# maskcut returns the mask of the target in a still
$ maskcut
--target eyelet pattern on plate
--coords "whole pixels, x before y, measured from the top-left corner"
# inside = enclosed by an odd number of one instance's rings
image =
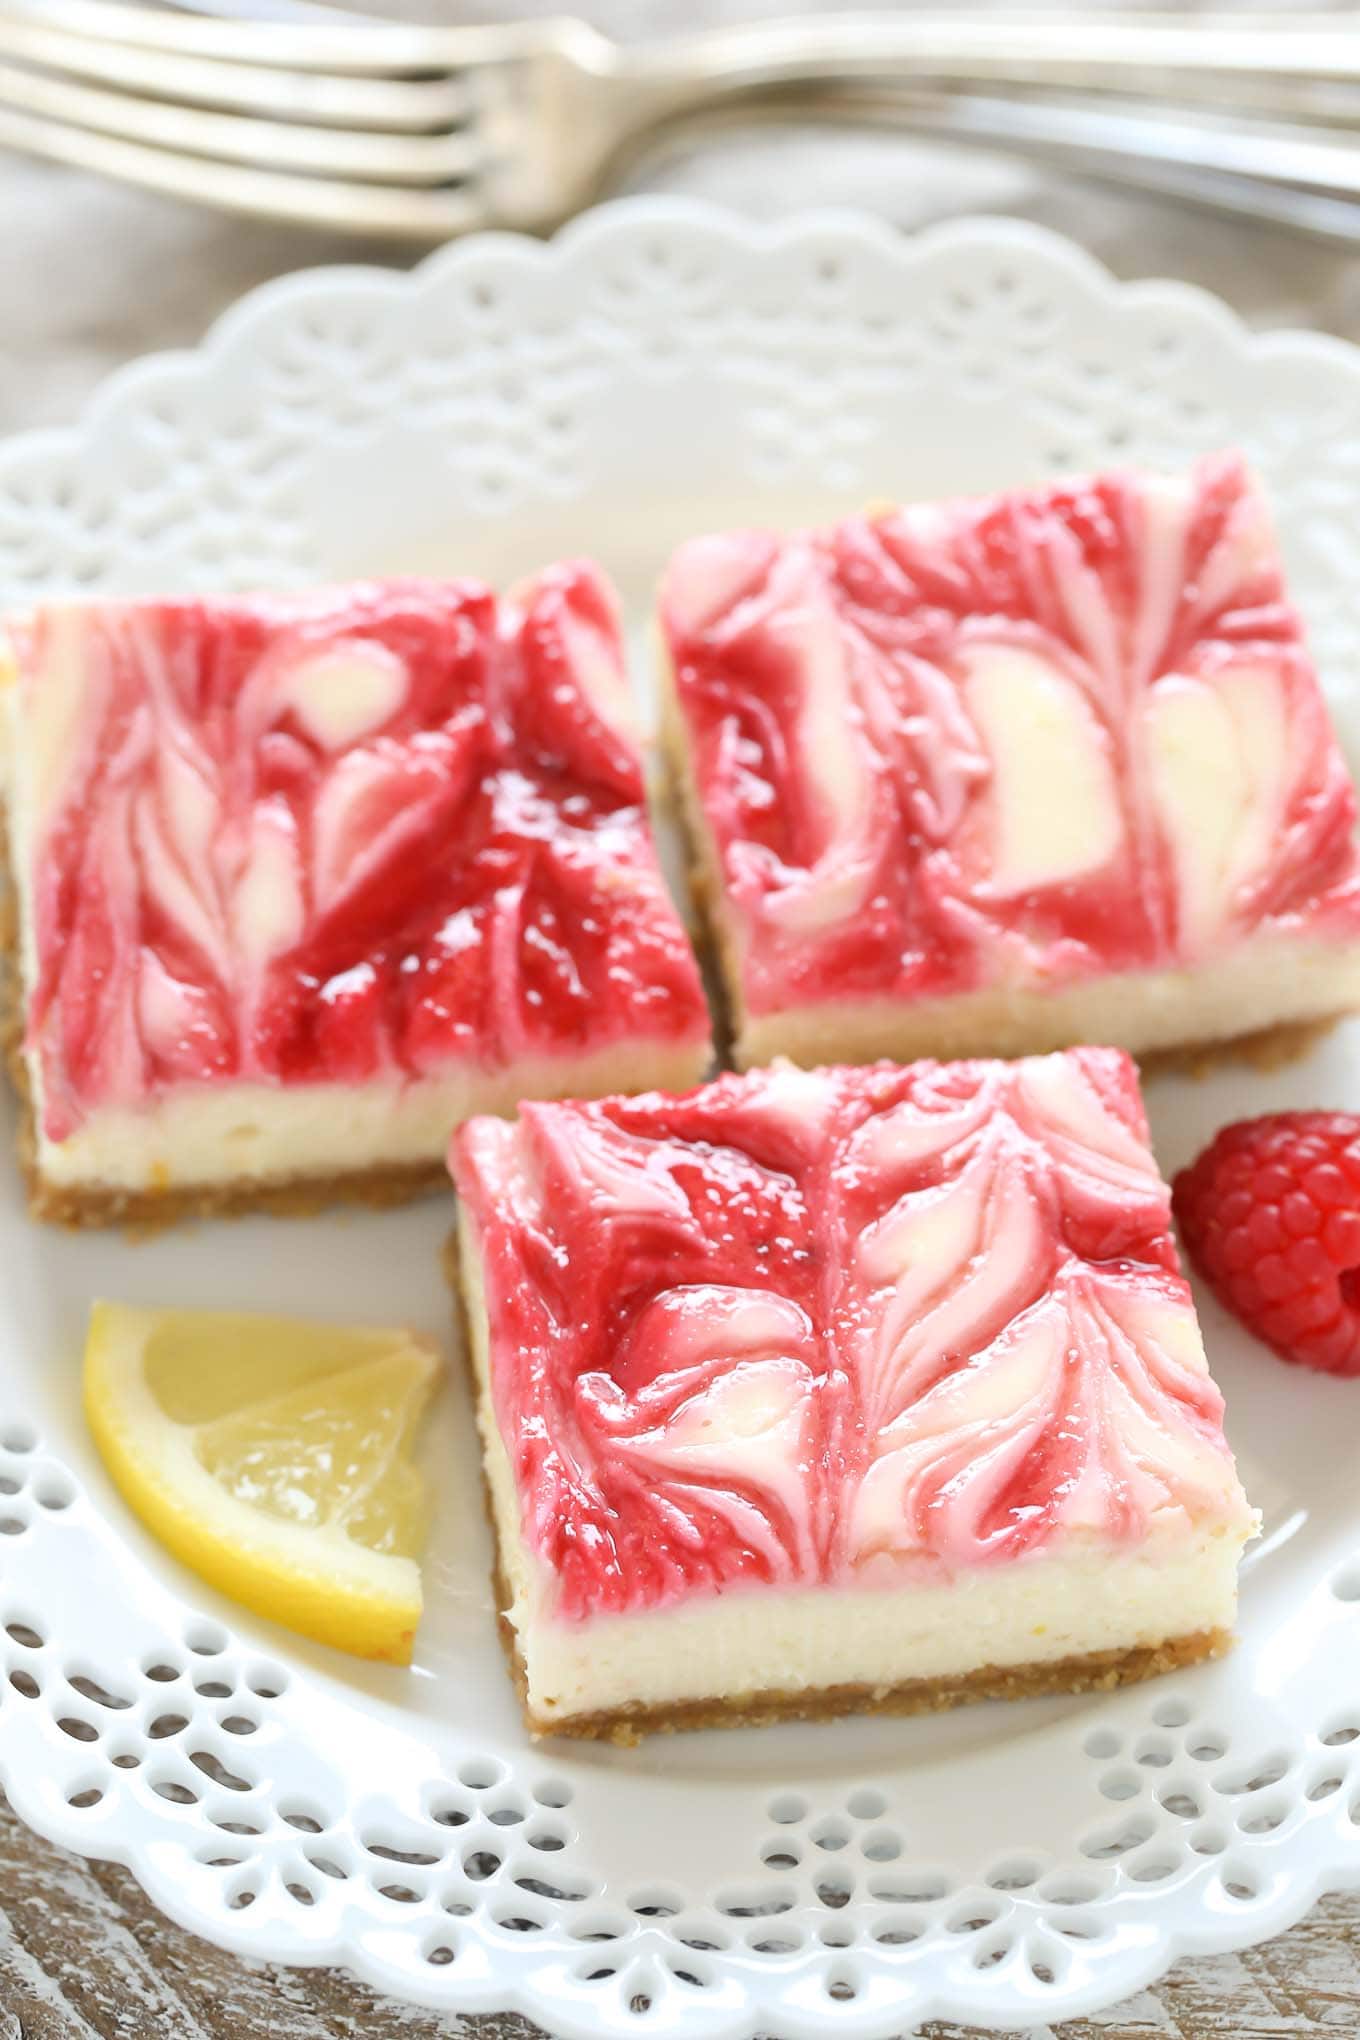
[[[927,2015],[1030,2027],[1128,1996],[1184,1949],[1225,1948],[1281,1931],[1327,1885],[1360,1880],[1360,1701],[1360,1570],[1335,1549],[1297,1617],[1328,1661],[1325,1680],[1293,1657],[1244,1705],[1231,1659],[1152,1687],[1008,1712],[947,1765],[911,1761],[931,1727],[871,1724],[875,1762],[834,1773],[848,1740],[824,1730],[816,1771],[772,1777],[778,1733],[708,1784],[705,1829],[686,1828],[687,1784],[650,1753],[574,1752],[455,1722],[407,1726],[292,1655],[194,1613],[192,1586],[154,1579],[7,1387],[0,1413],[0,1775],[22,1817],[63,1845],[128,1861],[156,1899],[185,1924],[258,1960],[345,1961],[378,1986],[456,2011],[510,2004],[565,2036],[884,2036]],[[961,223],[912,239],[830,216],[762,230],[686,204],[644,202],[605,209],[548,246],[496,237],[441,252],[413,274],[324,270],[264,289],[230,315],[197,353],[147,361],[113,379],[79,428],[0,446],[0,579],[10,593],[241,586],[412,565],[422,534],[448,530],[490,559],[522,531],[539,555],[588,544],[593,505],[661,476],[673,536],[715,509],[714,448],[739,517],[770,517],[1125,460],[1166,464],[1231,439],[1244,441],[1272,489],[1289,564],[1345,729],[1360,671],[1360,616],[1348,557],[1360,471],[1360,356],[1308,335],[1253,338],[1209,299],[1168,284],[1118,285],[1064,242],[1007,222]],[[120,1571],[139,1588],[94,1608],[80,1581]]]

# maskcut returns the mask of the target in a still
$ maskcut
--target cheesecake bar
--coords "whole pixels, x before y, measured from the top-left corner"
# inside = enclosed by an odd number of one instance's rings
[[[453,1139],[450,1164],[461,1199],[457,1271],[467,1320],[503,1624],[530,1729],[633,1741],[644,1730],[944,1706],[974,1698],[1107,1687],[1216,1654],[1234,1623],[1237,1559],[1254,1526],[1223,1433],[1221,1408],[1169,1227],[1169,1194],[1151,1157],[1134,1066],[1121,1050],[1085,1048],[1031,1059],[805,1069],[786,1063],[675,1095],[525,1104],[515,1121],[474,1118]]]
[[[1360,880],[1353,791],[1283,577],[1262,491],[1236,457],[1220,455],[1177,477],[1120,473],[976,500],[913,505],[790,536],[752,530],[694,540],[674,555],[664,580],[660,617],[671,676],[670,750],[722,970],[739,1066],[785,1054],[803,1063],[1042,1051],[1091,1040],[1139,1052],[1215,1043],[1334,1015],[1360,1005]]]
[[[24,1147],[34,1210],[72,1224],[163,1218],[189,1210],[312,1207],[338,1194],[384,1201],[442,1183],[449,1132],[468,1114],[511,1109],[522,1097],[696,1082],[709,1063],[709,1025],[696,963],[654,854],[613,595],[591,566],[564,565],[505,600],[473,582],[391,581],[279,596],[51,605],[9,620],[0,639],[0,752],[12,886],[11,1061],[27,1105]]]

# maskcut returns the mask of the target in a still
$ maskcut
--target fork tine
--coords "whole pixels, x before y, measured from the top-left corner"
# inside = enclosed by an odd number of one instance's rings
[[[259,56],[280,67],[308,70],[321,60],[330,71],[393,76],[501,60],[538,47],[560,24],[549,21],[511,23],[500,26],[415,26],[355,17],[351,23],[333,27],[270,21],[250,24],[250,60]],[[231,62],[242,59],[242,23],[152,10],[113,0],[4,0],[8,10],[74,34],[156,50]]]
[[[209,206],[336,231],[429,244],[486,224],[486,208],[477,185],[441,190],[374,185],[220,163],[93,132],[57,120],[0,106],[0,144]]]
[[[463,82],[451,75],[402,79],[328,75],[320,61],[307,73],[243,60],[231,63],[109,40],[43,21],[16,18],[11,6],[0,6],[0,55],[112,86],[123,86],[168,100],[331,125],[416,131],[455,125],[469,111],[469,95]]]
[[[236,164],[416,187],[443,185],[476,171],[485,150],[470,131],[395,135],[218,113],[74,83],[20,68],[0,60],[0,102],[18,111],[164,149]]]

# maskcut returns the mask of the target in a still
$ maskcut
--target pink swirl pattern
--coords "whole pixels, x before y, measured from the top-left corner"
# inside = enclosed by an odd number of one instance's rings
[[[1165,1522],[1245,1524],[1247,1514],[1169,1227],[1169,1194],[1151,1158],[1133,1064],[1119,1050],[1083,1049],[1031,1060],[800,1071],[788,1066],[717,1081],[690,1094],[523,1106],[517,1124],[477,1118],[455,1135],[450,1164],[483,1260],[494,1406],[518,1484],[525,1539],[546,1570],[565,1618],[658,1606],[748,1582],[787,1586],[899,1580],[1012,1561],[1073,1536],[1131,1544]]]
[[[787,537],[751,530],[692,541],[674,555],[660,597],[678,712],[740,956],[745,1005],[759,1015],[838,996],[940,997],[1003,981],[1050,987],[1100,972],[1193,966],[1254,933],[1360,932],[1354,795],[1283,580],[1266,505],[1239,458],[1223,455],[1178,478],[1117,474],[993,498],[909,507]]]
[[[627,1040],[702,1041],[708,1022],[696,965],[653,852],[613,594],[590,566],[554,568],[508,603],[474,583],[386,582],[293,597],[98,605],[41,610],[12,631],[35,957],[27,1039],[41,1060],[46,1133],[61,1140],[100,1105],[140,1105],[174,1085],[420,1077],[459,1057],[493,1068]]]

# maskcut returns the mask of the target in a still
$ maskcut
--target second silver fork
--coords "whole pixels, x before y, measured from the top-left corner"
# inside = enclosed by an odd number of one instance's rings
[[[482,225],[545,230],[591,201],[656,134],[701,115],[893,119],[919,131],[988,140],[1114,175],[1360,239],[1360,164],[1350,136],[1360,124],[1360,36],[1328,15],[1187,16],[842,15],[722,29],[623,49],[574,20],[481,29],[424,29],[317,17],[244,24],[235,0],[231,20],[190,18],[104,0],[0,0],[0,141],[216,205],[377,235],[426,241]]]

